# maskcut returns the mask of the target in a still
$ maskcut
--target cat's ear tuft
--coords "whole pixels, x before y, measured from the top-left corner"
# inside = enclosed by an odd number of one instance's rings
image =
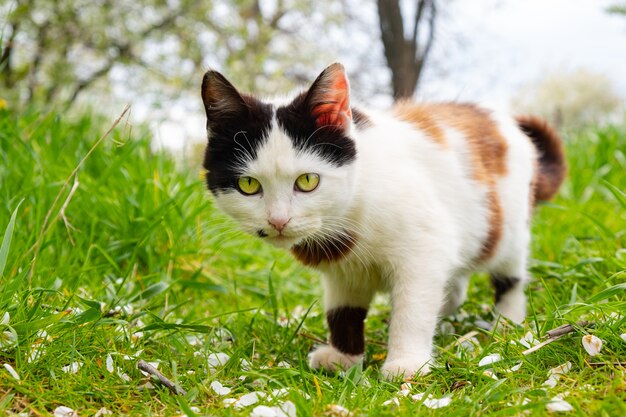
[[[218,125],[226,120],[235,118],[243,112],[247,110],[247,105],[241,94],[237,90],[223,75],[216,71],[207,71],[203,78],[201,89],[201,93],[207,117],[207,127],[214,130]]]
[[[307,102],[312,115],[315,119],[317,127],[328,126],[335,126],[344,130],[349,128],[352,118],[352,113],[350,105],[350,91],[348,79],[343,65],[339,63],[334,63],[325,69],[317,78],[312,85],[307,94]]]

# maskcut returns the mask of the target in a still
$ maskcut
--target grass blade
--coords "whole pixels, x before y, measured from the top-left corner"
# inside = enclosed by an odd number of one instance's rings
[[[18,204],[13,212],[5,232],[0,250],[0,277],[3,277],[5,267],[7,262],[8,256],[14,229],[16,218],[18,210],[23,201],[22,199]]]

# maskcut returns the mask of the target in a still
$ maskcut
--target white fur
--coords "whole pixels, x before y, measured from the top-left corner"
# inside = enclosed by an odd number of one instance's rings
[[[469,273],[480,269],[519,278],[523,281],[504,296],[497,307],[505,315],[518,322],[524,320],[525,308],[524,288],[527,278],[529,196],[535,150],[512,119],[498,116],[497,123],[508,144],[507,174],[498,180],[497,187],[504,214],[503,234],[493,256],[481,266],[476,263],[489,230],[489,210],[485,202],[487,187],[473,179],[467,144],[461,132],[442,125],[449,148],[442,147],[413,126],[384,113],[366,112],[374,127],[363,131],[354,130],[352,134],[357,148],[356,162],[339,168],[325,162],[313,153],[297,153],[288,137],[275,123],[268,140],[244,174],[258,179],[263,187],[262,195],[244,196],[234,192],[217,196],[218,205],[242,224],[245,230],[253,234],[261,228],[269,234],[267,240],[276,245],[287,248],[314,234],[320,235],[344,228],[355,231],[359,239],[351,253],[339,262],[319,264],[319,269],[324,273],[325,303],[327,309],[344,306],[367,307],[376,291],[385,290],[391,292],[392,314],[389,331],[389,352],[382,370],[385,377],[406,376],[427,372],[431,363],[432,342],[439,314],[448,314],[464,301]],[[335,363],[347,368],[361,358],[336,351],[333,346],[317,349],[311,356],[311,366],[335,369]],[[309,193],[294,191],[294,181],[300,174],[315,172],[322,178],[317,189]],[[289,220],[281,238],[267,223],[271,216]]]

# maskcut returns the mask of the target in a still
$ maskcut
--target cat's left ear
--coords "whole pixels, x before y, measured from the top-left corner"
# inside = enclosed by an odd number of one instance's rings
[[[352,113],[350,105],[350,93],[349,82],[343,65],[339,63],[334,63],[325,69],[317,78],[312,85],[307,94],[306,100],[312,116],[314,117],[317,127],[328,126],[334,126],[344,130],[348,129],[352,120]]]

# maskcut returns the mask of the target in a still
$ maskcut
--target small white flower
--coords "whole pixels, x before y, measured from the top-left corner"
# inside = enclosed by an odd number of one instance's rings
[[[8,325],[10,321],[10,316],[9,312],[5,312],[0,320],[0,325]]]
[[[550,401],[546,406],[549,411],[554,412],[568,412],[574,409],[571,404],[570,404],[562,398],[562,395],[558,395],[553,398]]]
[[[0,349],[5,349],[10,348],[16,345],[17,343],[18,338],[17,334],[13,329],[9,327],[9,330],[4,331],[0,333]]]
[[[492,364],[498,362],[502,359],[500,354],[495,353],[484,357],[479,361],[479,366],[484,366]]]
[[[223,386],[219,381],[213,381],[210,385],[210,386],[215,393],[219,395],[228,395],[231,391],[231,389]]]
[[[626,333],[622,334],[620,336],[623,341],[626,342]]]
[[[106,370],[110,373],[113,373],[114,371],[114,364],[112,356],[109,354],[107,354],[105,361]]]
[[[289,320],[286,315],[281,315],[277,317],[277,324],[282,327],[287,327],[289,323]]]
[[[213,372],[227,363],[231,356],[221,352],[217,353],[212,353],[208,355],[207,360],[208,366],[210,371]]]
[[[114,413],[103,406],[102,408],[100,408],[94,416],[95,417],[101,417],[107,415],[111,415]]]
[[[15,380],[20,381],[20,379],[21,379],[19,375],[11,365],[7,363],[6,363],[2,365],[4,366],[4,368],[8,371]]]
[[[68,407],[64,406],[59,406],[54,410],[53,415],[55,417],[76,417],[77,413],[72,409]]]
[[[79,369],[83,366],[83,362],[73,362],[69,365],[65,366],[61,368],[62,372],[66,373],[75,374],[77,373]]]
[[[398,406],[400,405],[399,400],[397,397],[393,397],[393,398],[382,403],[383,406],[388,406],[393,405]]]
[[[277,417],[277,414],[274,408],[262,405],[254,408],[251,413],[249,417]]]
[[[593,356],[597,355],[600,351],[602,347],[602,340],[594,335],[585,335],[582,339],[583,346],[589,355]]]
[[[572,363],[568,361],[569,362],[567,362],[549,370],[547,375],[560,375],[568,373],[571,369],[572,367]]]

